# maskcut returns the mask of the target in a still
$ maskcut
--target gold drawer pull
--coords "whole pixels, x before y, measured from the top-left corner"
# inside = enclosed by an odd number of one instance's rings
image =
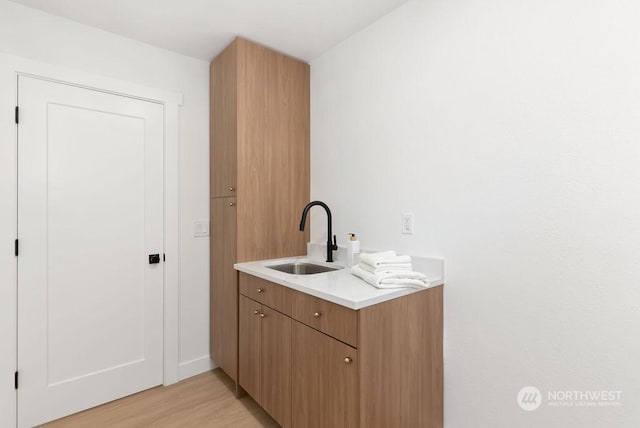
[[[344,360],[345,363],[349,364],[353,361],[351,357],[345,357]]]
[[[265,290],[262,288],[258,288],[257,291],[259,293],[261,293]]]
[[[229,191],[231,192],[235,191],[235,188],[233,187],[229,187]]]
[[[314,315],[315,316],[313,317],[320,318],[322,314],[319,312],[315,312]]]
[[[259,311],[257,310],[255,310],[253,311],[254,315],[260,314],[259,313]]]
[[[263,318],[266,316],[264,313],[260,313],[260,317]]]
[[[235,203],[233,202],[229,202],[229,206],[231,207],[235,206]]]

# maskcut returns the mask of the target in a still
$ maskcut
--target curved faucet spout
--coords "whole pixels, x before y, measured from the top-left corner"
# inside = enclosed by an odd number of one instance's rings
[[[306,222],[307,215],[312,206],[321,206],[325,211],[327,215],[327,262],[333,262],[333,251],[338,249],[335,235],[333,235],[333,242],[331,241],[332,235],[332,215],[330,210],[327,204],[321,201],[312,201],[306,205],[302,212],[302,216],[299,228],[300,231],[304,231]]]

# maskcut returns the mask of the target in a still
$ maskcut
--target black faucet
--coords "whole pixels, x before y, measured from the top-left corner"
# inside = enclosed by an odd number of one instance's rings
[[[328,226],[327,239],[327,262],[333,262],[333,251],[338,249],[336,241],[336,237],[337,236],[333,235],[333,242],[331,241],[332,233],[332,217],[331,212],[329,208],[324,202],[320,201],[314,201],[307,204],[303,210],[299,230],[304,231],[305,227],[306,219],[308,212],[310,208],[316,205],[323,207],[327,214]]]

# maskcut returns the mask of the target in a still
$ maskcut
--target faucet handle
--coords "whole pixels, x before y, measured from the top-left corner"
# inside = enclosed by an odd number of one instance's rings
[[[333,235],[333,243],[332,248],[333,250],[337,250],[338,248],[337,244],[336,235]]]

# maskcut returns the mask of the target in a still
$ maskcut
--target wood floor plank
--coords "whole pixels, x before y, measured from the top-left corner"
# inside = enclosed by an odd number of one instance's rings
[[[145,427],[164,428],[241,428],[278,427],[277,423],[248,396],[236,400],[234,394],[235,384],[221,370],[217,369],[166,387],[161,386],[40,426],[44,428],[84,428],[88,427],[131,428]]]

